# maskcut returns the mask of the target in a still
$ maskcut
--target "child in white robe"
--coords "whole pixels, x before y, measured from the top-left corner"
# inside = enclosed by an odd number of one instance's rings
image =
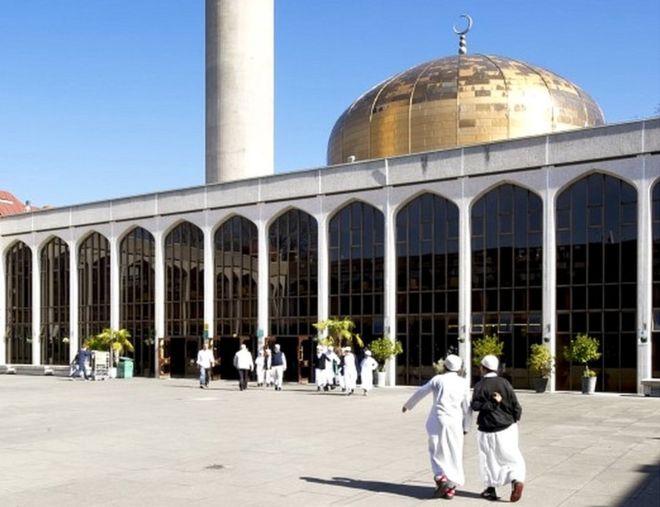
[[[444,363],[446,372],[435,376],[428,382],[417,389],[404,405],[401,411],[411,410],[426,394],[433,393],[433,403],[426,424],[428,436],[428,448],[436,487],[435,496],[449,499],[453,498],[457,486],[464,484],[463,454],[464,434],[470,429],[471,419],[469,381],[457,374],[463,364],[461,358],[455,355],[448,355]]]
[[[364,392],[365,397],[367,395],[369,390],[373,389],[373,372],[378,366],[377,361],[373,358],[370,350],[365,350],[365,356],[362,360],[360,364],[360,368],[361,386]]]

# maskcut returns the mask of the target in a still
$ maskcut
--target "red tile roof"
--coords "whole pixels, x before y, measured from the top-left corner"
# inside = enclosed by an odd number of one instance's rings
[[[25,204],[18,199],[13,195],[6,191],[0,190],[0,216],[10,215],[27,211]]]

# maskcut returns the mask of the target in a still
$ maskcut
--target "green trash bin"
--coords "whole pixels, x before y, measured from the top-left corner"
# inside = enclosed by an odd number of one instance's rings
[[[133,378],[133,369],[134,363],[132,358],[126,357],[120,357],[118,366],[117,371],[117,378]]]

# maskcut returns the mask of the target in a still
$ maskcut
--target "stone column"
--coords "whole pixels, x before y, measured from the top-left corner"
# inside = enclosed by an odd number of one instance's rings
[[[117,331],[120,327],[120,265],[119,242],[117,237],[113,233],[109,239],[110,259],[110,328]]]
[[[652,208],[651,191],[653,178],[644,176],[637,184],[638,206],[637,290],[637,394],[643,394],[642,378],[652,378],[652,350],[651,329],[653,320],[652,311],[652,287],[653,281],[652,250],[653,246],[652,225]],[[644,174],[646,167],[647,155],[638,159],[640,163],[644,165]]]
[[[328,227],[328,213],[322,212],[318,219],[318,265],[317,314],[317,321],[328,320],[329,284]]]
[[[77,242],[75,239],[67,242],[69,249],[69,295],[69,318],[70,322],[69,337],[69,362],[72,362],[80,347],[80,342],[78,321],[79,319],[79,286],[78,257]]]
[[[155,287],[154,310],[154,321],[155,336],[154,351],[155,375],[157,378],[160,374],[159,359],[159,342],[165,335],[165,280],[164,257],[164,239],[162,230],[158,230],[153,232],[155,247],[155,254],[154,258],[155,264]]]
[[[557,354],[556,333],[556,316],[557,312],[556,305],[556,245],[555,222],[555,200],[558,190],[546,186],[545,195],[542,196],[543,200],[543,247],[542,251],[543,259],[543,300],[542,337],[544,345],[549,347],[551,354],[556,358]],[[548,383],[548,390],[552,392],[556,390],[556,373],[554,367]],[[546,168],[546,174],[553,169]]]
[[[214,254],[215,246],[213,230],[211,226],[204,227],[204,313],[205,339],[214,337],[214,321],[215,317],[214,313],[215,307],[214,301],[215,293],[215,273]]]
[[[38,365],[42,364],[41,351],[41,338],[40,334],[41,320],[41,311],[40,258],[37,244],[33,244],[31,248],[32,266],[32,277],[31,281],[32,287],[32,365]]]
[[[463,360],[466,373],[469,381],[471,378],[471,294],[472,290],[471,281],[471,240],[470,217],[470,199],[463,194],[457,203],[459,210],[459,328],[458,333],[459,345],[459,355]]]
[[[267,222],[263,217],[257,222],[258,236],[258,331],[257,331],[259,347],[263,346],[264,340],[270,334],[269,319],[269,264],[268,233]]]
[[[396,302],[396,226],[395,205],[391,201],[392,197],[388,186],[385,209],[384,224],[385,239],[384,252],[385,285],[384,298],[384,333],[391,341],[396,341],[397,335]],[[386,386],[394,386],[396,383],[396,356],[392,359],[388,360],[385,371],[386,377]]]

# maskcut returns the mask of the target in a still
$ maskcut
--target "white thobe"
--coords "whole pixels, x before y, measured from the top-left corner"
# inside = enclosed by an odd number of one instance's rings
[[[351,352],[345,354],[344,359],[344,376],[345,388],[349,393],[355,389],[357,385],[357,370],[356,366],[355,357]]]
[[[526,474],[526,465],[519,447],[519,433],[518,424],[514,423],[506,429],[496,432],[478,432],[478,440],[480,473],[483,483],[488,487],[496,487],[508,484],[514,480],[524,482]]]
[[[257,379],[257,383],[261,385],[264,383],[265,369],[265,359],[264,355],[258,355],[255,360],[255,364]]]
[[[367,356],[361,361],[360,365],[361,387],[366,391],[373,389],[373,372],[378,366],[377,361],[371,356]]]
[[[448,372],[434,377],[428,382],[417,389],[403,406],[410,411],[423,397],[433,392],[433,403],[425,425],[428,435],[428,448],[434,477],[443,474],[452,482],[458,485],[464,484],[465,480],[463,465],[463,449],[464,437],[463,432],[469,430],[471,423],[470,394],[468,381],[454,372]]]

